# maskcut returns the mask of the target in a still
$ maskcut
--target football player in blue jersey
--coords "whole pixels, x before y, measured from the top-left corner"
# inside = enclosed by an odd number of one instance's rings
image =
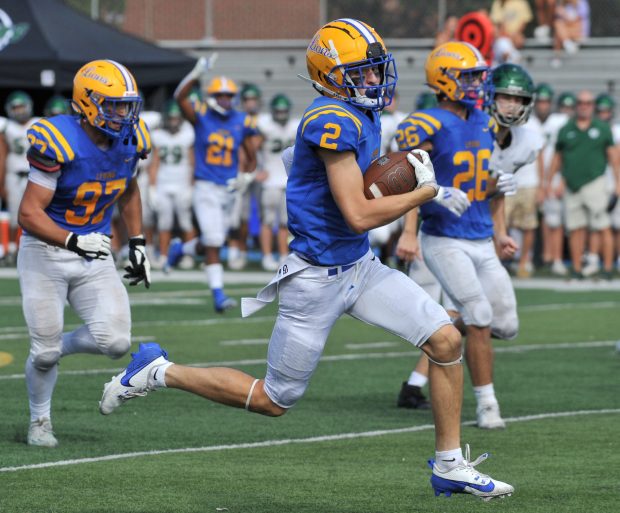
[[[247,157],[245,172],[255,170],[257,144],[254,138],[258,133],[255,120],[250,116],[233,108],[233,102],[238,90],[237,85],[231,79],[221,76],[213,78],[206,88],[207,98],[204,102],[192,103],[189,98],[192,88],[209,67],[204,59],[200,59],[195,67],[179,85],[174,95],[186,118],[195,128],[194,160],[195,164],[193,206],[201,233],[200,239],[193,239],[187,242],[174,241],[168,252],[168,267],[174,266],[183,255],[195,255],[204,253],[208,283],[213,295],[215,312],[221,313],[237,305],[236,300],[225,295],[223,287],[223,267],[220,261],[220,250],[224,243],[229,228],[230,214],[235,198],[240,147]]]
[[[406,212],[432,199],[438,193],[433,168],[426,152],[419,151],[407,157],[415,169],[418,187],[409,193],[367,200],[363,192],[363,174],[380,149],[379,111],[391,101],[397,80],[395,63],[378,34],[366,24],[353,19],[341,19],[327,24],[316,33],[306,52],[309,81],[320,94],[306,110],[298,127],[292,166],[287,184],[287,207],[292,235],[291,252],[271,282],[253,299],[243,298],[242,315],[250,315],[279,295],[279,311],[269,345],[266,377],[261,380],[231,368],[192,368],[171,363],[165,351],[155,343],[144,344],[127,369],[106,384],[99,410],[106,415],[126,401],[161,386],[194,392],[210,400],[271,416],[281,416],[302,397],[319,362],[332,325],[345,313],[395,333],[429,355],[437,453],[430,480],[436,494],[469,493],[488,499],[512,494],[513,487],[477,472],[467,453],[464,458],[460,445],[460,417],[463,375],[460,337],[443,308],[403,273],[382,264],[370,251],[367,230],[395,220]]]
[[[502,258],[511,257],[518,247],[506,232],[502,194],[491,201],[492,192],[498,186],[489,176],[489,164],[494,146],[496,121],[477,107],[484,97],[487,66],[477,49],[467,43],[448,42],[433,50],[426,61],[426,82],[438,96],[438,107],[413,112],[401,124],[396,132],[400,150],[423,149],[428,151],[438,171],[439,192],[434,201],[420,207],[422,220],[419,244],[425,262],[460,315],[467,340],[465,352],[477,401],[477,421],[479,427],[490,429],[505,427],[493,387],[493,349],[490,335],[502,339],[511,339],[517,336],[518,326],[515,294],[508,274],[499,261],[495,244]],[[417,227],[417,211],[407,215],[404,232],[414,239]]]
[[[150,282],[150,266],[146,257],[141,222],[140,195],[135,176],[136,163],[150,151],[150,136],[144,123],[139,118],[140,102],[134,77],[123,65],[111,60],[95,60],[84,65],[75,75],[72,106],[78,115],[60,115],[35,122],[28,131],[30,173],[19,211],[19,222],[24,231],[18,256],[18,266],[24,313],[31,341],[30,353],[26,363],[26,375],[31,417],[28,439],[30,445],[52,447],[58,444],[51,426],[51,399],[56,380],[60,358],[73,353],[103,354],[114,359],[122,357],[130,348],[130,310],[128,296],[110,257],[110,225],[113,207],[118,205],[130,236],[130,265],[125,269],[132,285],[143,281],[148,289]],[[63,315],[66,300],[85,323],[72,332],[63,333]]]

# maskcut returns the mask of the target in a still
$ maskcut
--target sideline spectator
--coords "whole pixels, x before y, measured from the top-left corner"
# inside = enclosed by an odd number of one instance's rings
[[[551,43],[551,28],[553,25],[555,14],[556,0],[536,0],[535,4],[536,6],[536,17],[538,25],[534,30],[534,37],[541,43]]]
[[[583,279],[582,264],[586,240],[586,227],[593,232],[600,232],[604,271],[602,276],[607,279],[612,278],[613,252],[609,215],[606,210],[608,204],[605,174],[605,168],[608,162],[612,165],[616,179],[616,194],[620,193],[620,164],[613,146],[613,140],[610,126],[594,117],[594,97],[590,91],[584,90],[577,95],[576,115],[559,132],[554,156],[552,161],[547,184],[548,190],[555,174],[561,169],[567,187],[564,199],[566,226],[569,233],[569,240],[573,278]]]
[[[555,13],[554,30],[554,49],[556,53],[555,57],[551,60],[551,66],[556,68],[562,65],[559,53],[563,50],[569,55],[575,54],[579,49],[579,44],[590,35],[590,8],[587,0],[562,0],[556,7]]]
[[[519,49],[523,47],[525,40],[524,30],[527,24],[534,18],[530,6],[526,0],[494,0],[491,7],[490,16],[491,20],[496,24],[497,32],[497,36],[494,45],[494,52],[496,64],[499,64],[507,62],[516,63],[520,62],[520,54]]]
[[[445,20],[442,28],[436,35],[434,43],[434,48],[442,44],[447,42],[456,40],[455,32],[459,21],[459,17],[452,15],[448,15]]]

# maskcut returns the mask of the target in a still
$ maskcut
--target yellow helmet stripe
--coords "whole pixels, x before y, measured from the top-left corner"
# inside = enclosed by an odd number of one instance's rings
[[[440,121],[426,113],[420,112],[415,112],[412,117],[419,118],[425,120],[429,123],[434,126],[436,130],[440,130],[442,125]]]
[[[324,105],[311,110],[306,112],[302,120],[303,121],[308,118],[312,114],[322,110],[329,109],[334,109],[344,113],[353,120],[358,128],[358,131],[361,131],[362,124],[360,120],[354,115],[344,108],[338,105],[328,104],[329,105]]]
[[[302,135],[308,123],[322,115],[327,114],[334,114],[340,117],[347,117],[353,120],[355,124],[358,131],[358,137],[361,136],[361,124],[357,118],[356,118],[350,113],[346,111],[341,111],[333,109],[334,110],[327,110],[321,111],[307,118],[304,123],[302,127]]]
[[[75,154],[64,135],[51,123],[45,119],[41,119],[39,123],[48,129],[55,140],[59,143],[63,153],[63,159],[61,159],[59,154],[59,162],[66,162],[71,161],[75,158]],[[50,141],[50,145],[54,147],[51,140]]]

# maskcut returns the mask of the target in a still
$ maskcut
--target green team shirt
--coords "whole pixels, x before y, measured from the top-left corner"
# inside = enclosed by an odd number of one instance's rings
[[[607,165],[607,148],[613,145],[613,137],[609,125],[597,119],[593,119],[589,127],[585,130],[581,130],[577,127],[574,117],[559,131],[555,149],[562,154],[562,172],[569,190],[576,192],[586,184],[603,175]]]

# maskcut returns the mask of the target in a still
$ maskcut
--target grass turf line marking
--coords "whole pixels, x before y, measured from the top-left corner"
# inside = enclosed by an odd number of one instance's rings
[[[145,456],[150,456],[199,452],[211,452],[228,450],[262,448],[296,444],[315,443],[375,437],[397,434],[411,433],[435,429],[432,423],[413,427],[327,435],[294,439],[268,440],[269,441],[209,446],[157,450],[114,454],[96,457],[56,461],[10,467],[1,467],[0,472],[14,472],[24,470],[40,469],[100,462],[134,458]],[[620,413],[620,409],[602,409],[600,410],[583,410],[536,414],[516,417],[504,418],[506,423],[516,423],[550,419],[571,417],[587,415],[616,414]],[[460,424],[464,426],[474,426],[477,421],[467,421]]]
[[[618,343],[614,341],[593,341],[570,343],[519,345],[493,348],[495,353],[515,353],[538,350],[578,349],[587,348],[613,347]],[[371,353],[357,353],[321,356],[320,361],[329,361],[333,362],[342,361],[395,358],[409,357],[414,358],[420,355],[420,351],[399,351],[397,352]],[[266,364],[266,358],[249,359],[224,361],[215,361],[195,363],[183,363],[183,365],[194,367],[234,366]],[[85,375],[116,374],[123,370],[123,368],[89,369],[59,371],[58,375],[69,375],[74,376]],[[0,375],[0,381],[7,380],[24,379],[26,374],[11,374],[7,375]]]

